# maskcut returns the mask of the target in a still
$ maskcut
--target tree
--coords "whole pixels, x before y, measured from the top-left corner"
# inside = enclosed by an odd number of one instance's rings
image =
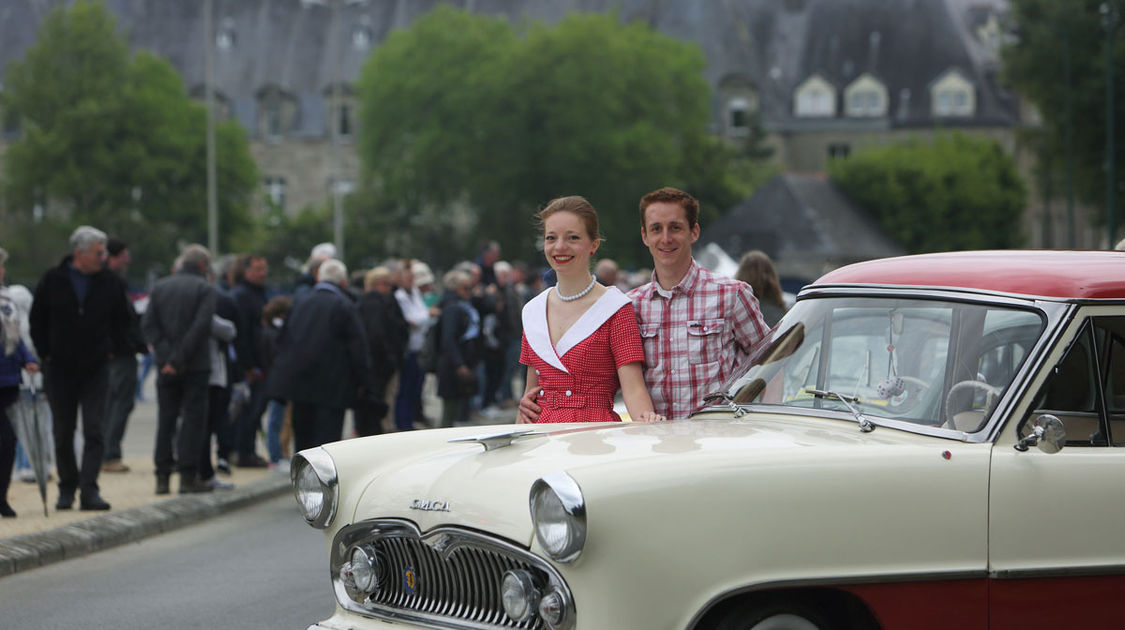
[[[128,240],[138,269],[169,266],[176,242],[206,241],[206,196],[205,110],[188,99],[181,79],[168,62],[144,51],[131,56],[110,14],[100,2],[81,1],[54,9],[43,23],[36,44],[28,50],[25,59],[9,64],[4,94],[5,110],[18,117],[21,132],[4,159],[3,186],[8,212],[23,220],[18,222],[34,229],[37,222],[27,220],[36,203],[48,208],[45,222],[58,222],[71,227],[85,222]],[[245,136],[236,123],[228,120],[217,127],[218,170],[221,246],[229,246],[251,228],[249,201],[258,179]],[[55,258],[66,246],[62,241],[38,253]],[[25,260],[38,252],[25,251]]]
[[[1106,188],[1105,156],[1106,136],[1105,34],[1099,9],[1106,0],[1011,0],[1010,5],[1016,36],[1003,52],[1005,78],[1022,94],[1035,104],[1044,122],[1044,133],[1037,143],[1041,161],[1048,162],[1056,169],[1064,168],[1066,155],[1067,111],[1071,122],[1074,165],[1074,189],[1078,198],[1101,208]],[[1125,81],[1125,43],[1118,38],[1114,51],[1115,76],[1118,83]],[[1116,87],[1114,121],[1125,120],[1125,99]],[[1125,176],[1125,161],[1119,158],[1112,176],[1119,191]],[[1125,138],[1125,124],[1115,126],[1115,146],[1121,147]],[[1115,6],[1119,24],[1125,12],[1125,1],[1109,0],[1108,4]],[[1104,213],[1092,213],[1091,218],[1098,224],[1104,219]],[[1069,62],[1071,82],[1066,82],[1066,66]]]
[[[996,142],[954,134],[937,138],[931,145],[917,142],[873,149],[830,163],[830,175],[852,199],[870,211],[888,234],[911,253],[952,250],[1010,248],[1021,246],[1020,220],[1025,201],[1025,193],[1014,162]]]
[[[750,191],[733,173],[740,153],[709,134],[711,92],[703,75],[705,59],[697,46],[659,34],[643,24],[622,24],[617,15],[573,14],[553,26],[531,24],[517,31],[505,22],[441,6],[407,29],[393,34],[365,66],[358,88],[361,104],[360,149],[373,193],[386,196],[405,226],[414,220],[431,235],[423,242],[440,245],[439,265],[469,254],[484,240],[499,240],[508,256],[535,257],[533,213],[553,197],[581,193],[598,208],[607,243],[600,252],[628,264],[642,260],[637,203],[642,194],[665,184],[690,189],[712,213]]]

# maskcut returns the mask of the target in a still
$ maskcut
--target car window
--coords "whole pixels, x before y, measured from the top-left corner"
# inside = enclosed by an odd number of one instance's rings
[[[970,433],[982,429],[1003,390],[1011,383],[1043,329],[1044,321],[1038,312],[995,305],[953,301],[872,297],[828,297],[800,300],[758,348],[749,367],[727,384],[727,392],[736,403],[753,403],[843,411],[854,417],[841,396],[867,416],[888,418],[926,426],[943,426]]]
[[[1044,414],[1056,415],[1064,424],[1068,446],[1125,446],[1125,317],[1094,317],[1085,322],[1060,361],[1050,368],[1050,374],[1037,394],[1031,410],[1020,429],[1021,436],[1030,432],[1030,420]]]

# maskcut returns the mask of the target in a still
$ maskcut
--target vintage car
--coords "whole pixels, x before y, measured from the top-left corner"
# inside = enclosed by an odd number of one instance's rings
[[[334,443],[299,453],[291,470],[296,496],[309,525],[325,529],[336,612],[311,628],[618,629],[820,630],[854,628],[1107,628],[1125,625],[1125,445],[1125,252],[949,252],[859,263],[829,273],[807,288],[741,371],[690,418],[666,423],[471,427],[402,433]]]

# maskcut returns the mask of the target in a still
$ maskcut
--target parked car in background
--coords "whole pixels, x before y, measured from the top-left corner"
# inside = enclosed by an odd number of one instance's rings
[[[714,629],[721,630],[1102,628],[1122,625],[1118,596],[1125,583],[1125,265],[1125,252],[950,252],[873,261],[836,269],[805,289],[747,366],[688,419],[666,423],[480,427],[401,433],[329,444],[299,453],[291,470],[296,494],[307,522],[326,531],[335,613],[312,628]]]

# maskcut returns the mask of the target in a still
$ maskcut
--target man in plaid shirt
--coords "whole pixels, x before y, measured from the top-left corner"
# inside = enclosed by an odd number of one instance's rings
[[[644,377],[657,413],[672,418],[686,417],[701,406],[704,395],[718,389],[748,356],[751,349],[769,330],[760,313],[758,301],[748,285],[740,281],[715,275],[695,262],[692,256],[692,245],[700,236],[698,201],[685,192],[667,186],[645,195],[640,202],[642,239],[652,254],[654,265],[652,281],[629,292],[637,315],[645,351]]]
[[[704,395],[718,389],[748,356],[751,349],[769,330],[760,313],[758,302],[748,284],[716,275],[694,262],[691,245],[699,238],[698,201],[685,192],[666,186],[646,195],[640,201],[642,239],[653,256],[654,270],[652,281],[627,293],[637,314],[645,352],[644,380],[649,389],[656,412],[671,419],[686,417],[701,406]],[[532,423],[541,411],[530,393],[520,400],[519,414]]]

